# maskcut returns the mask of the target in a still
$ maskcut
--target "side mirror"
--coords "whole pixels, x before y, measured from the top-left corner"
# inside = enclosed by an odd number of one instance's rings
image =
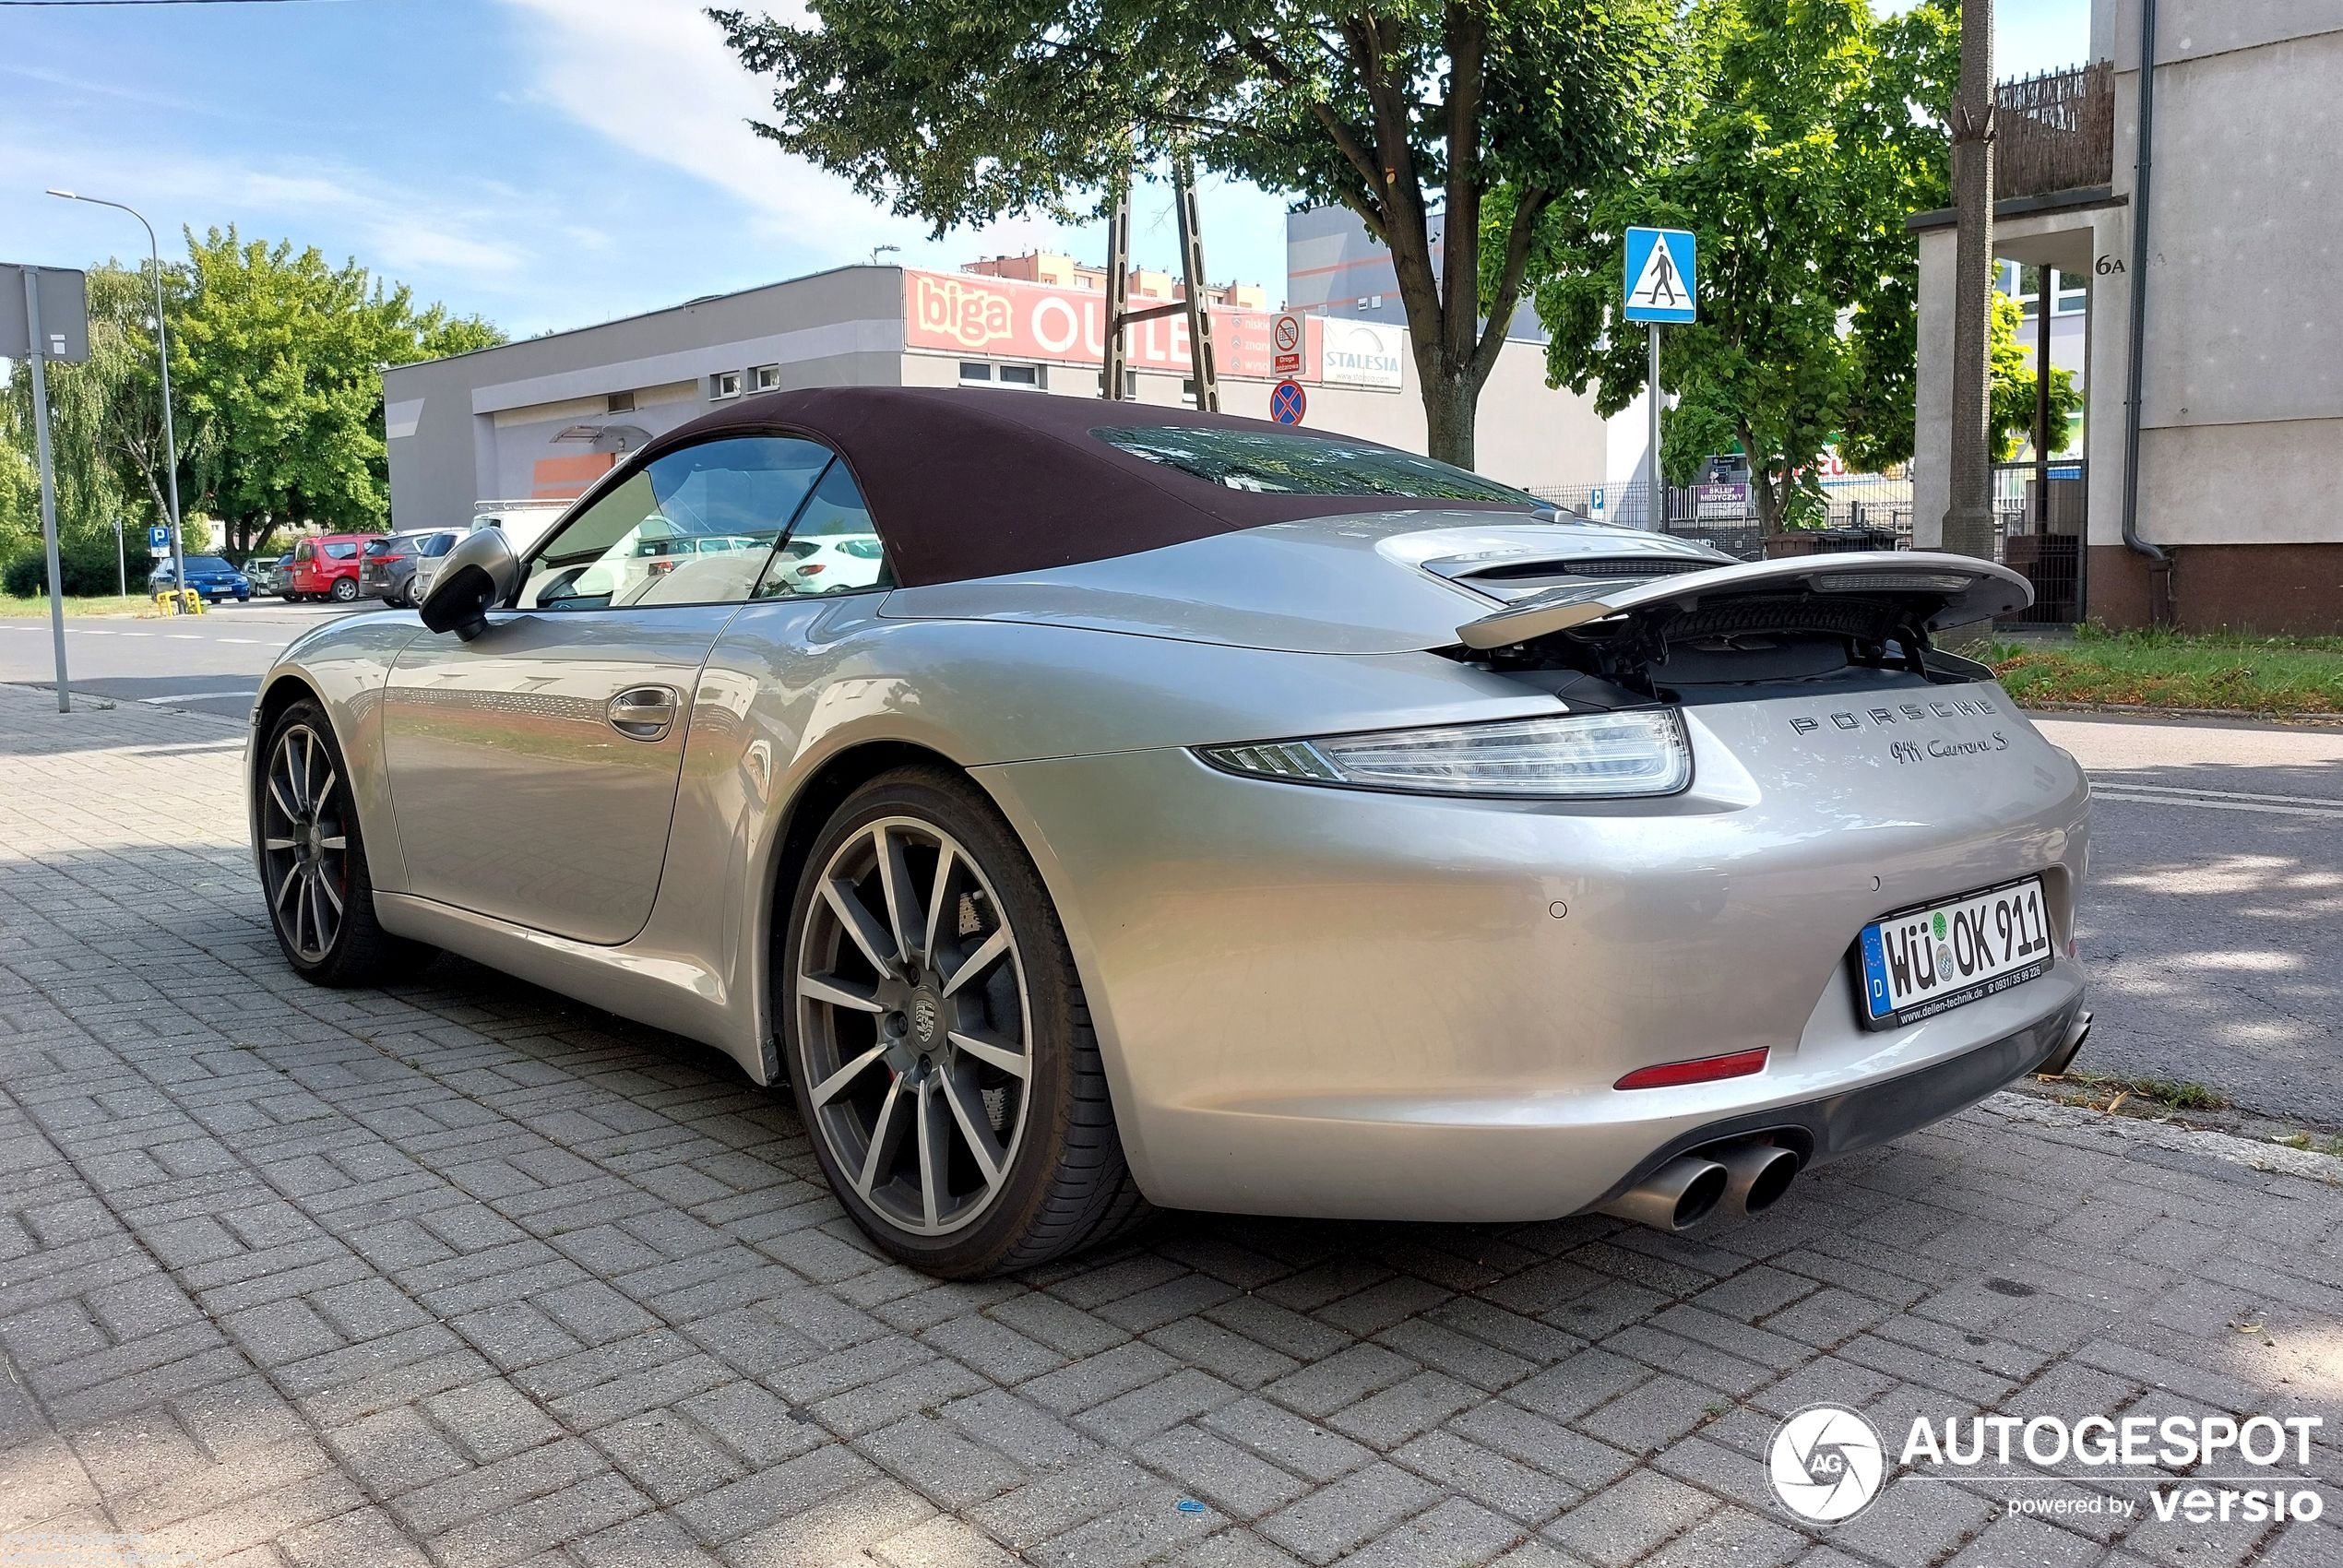
[[[486,629],[486,612],[508,600],[521,584],[522,564],[501,529],[492,526],[469,534],[450,548],[419,609],[422,624],[434,633],[453,632],[468,642]]]

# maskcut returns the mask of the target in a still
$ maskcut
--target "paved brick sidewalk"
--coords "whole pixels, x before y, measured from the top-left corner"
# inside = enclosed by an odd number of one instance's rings
[[[291,980],[268,936],[242,842],[238,733],[218,720],[132,707],[59,718],[40,695],[0,686],[0,1530],[137,1533],[148,1551],[236,1564],[888,1564],[1426,1565],[1838,1564],[2343,1563],[2343,1198],[2331,1185],[1988,1109],[1808,1179],[1780,1212],[1680,1241],[1594,1219],[1484,1229],[1168,1218],[1133,1248],[992,1286],[942,1286],[874,1257],[825,1194],[793,1112],[707,1051],[447,959],[393,994],[322,992]],[[1759,1457],[1781,1415],[1822,1399],[1853,1405],[1898,1435],[1913,1414],[2320,1414],[2326,1520],[2282,1526],[1998,1517],[1999,1488],[1899,1474],[1863,1515],[1830,1531],[1802,1528],[1772,1501]]]

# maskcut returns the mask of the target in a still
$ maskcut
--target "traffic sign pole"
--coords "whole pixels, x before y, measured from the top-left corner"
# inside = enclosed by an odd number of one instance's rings
[[[1647,524],[1655,531],[1664,531],[1667,520],[1667,497],[1660,459],[1662,401],[1660,383],[1660,327],[1658,322],[1647,324],[1648,344],[1648,374],[1647,383],[1651,498],[1647,509]]]
[[[30,339],[29,361],[31,381],[37,458],[52,624],[58,711],[71,712],[64,621],[61,567],[45,373],[48,345],[42,330],[37,268],[28,267],[22,271]]]

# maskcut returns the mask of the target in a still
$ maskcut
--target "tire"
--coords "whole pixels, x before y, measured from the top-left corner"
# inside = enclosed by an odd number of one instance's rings
[[[377,920],[362,826],[352,807],[349,769],[321,706],[305,698],[290,705],[274,719],[259,754],[261,773],[253,780],[251,816],[256,859],[272,931],[291,968],[312,982],[331,987],[369,986],[411,971],[429,956],[430,949],[384,932]]]
[[[889,1255],[934,1276],[965,1279],[1027,1268],[1112,1238],[1151,1213],[1128,1170],[1087,1004],[1061,924],[1030,859],[991,802],[964,778],[943,768],[912,767],[884,774],[850,794],[818,835],[794,892],[775,967],[781,1047],[798,1109],[825,1174],[850,1218]],[[898,896],[889,903],[883,863],[893,870]]]
[[[329,590],[331,599],[337,602],[347,603],[354,601],[359,596],[359,588],[355,578],[346,577],[336,578]]]

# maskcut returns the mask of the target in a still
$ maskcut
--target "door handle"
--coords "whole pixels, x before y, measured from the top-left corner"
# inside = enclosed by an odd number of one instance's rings
[[[647,685],[622,691],[611,698],[605,707],[608,722],[623,735],[647,742],[663,739],[674,723],[679,695],[670,687]]]

